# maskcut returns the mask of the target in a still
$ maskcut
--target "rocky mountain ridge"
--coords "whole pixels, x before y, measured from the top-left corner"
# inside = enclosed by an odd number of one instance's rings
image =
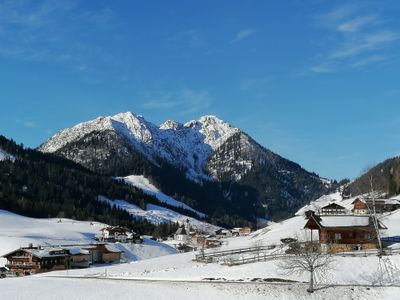
[[[39,147],[39,151],[52,153],[72,160],[94,171],[113,176],[143,175],[164,192],[178,197],[182,201],[209,214],[212,206],[209,202],[219,203],[223,211],[228,206],[238,214],[244,214],[246,219],[253,220],[257,217],[279,218],[288,216],[301,206],[329,191],[331,187],[316,174],[305,170],[299,165],[284,158],[259,144],[243,131],[214,116],[206,116],[181,124],[173,120],[169,120],[158,126],[131,112],[127,112],[111,116],[98,118],[61,131]],[[200,190],[198,186],[204,187],[206,191]]]

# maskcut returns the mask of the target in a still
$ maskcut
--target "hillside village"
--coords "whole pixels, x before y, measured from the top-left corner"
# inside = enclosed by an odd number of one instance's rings
[[[270,231],[274,231],[275,224],[271,223],[262,229],[252,233],[249,227],[228,229],[220,228],[213,234],[206,234],[199,232],[191,226],[189,219],[179,225],[175,233],[165,240],[159,239],[159,243],[164,243],[174,248],[179,252],[194,252],[197,261],[208,263],[221,262],[230,266],[265,261],[286,255],[295,243],[307,241],[318,244],[321,252],[348,255],[393,255],[397,252],[397,248],[392,246],[400,242],[400,232],[389,223],[385,225],[387,218],[397,214],[400,205],[400,201],[396,199],[371,199],[367,197],[359,197],[347,199],[341,199],[340,193],[336,193],[329,197],[323,197],[299,210],[297,216],[284,222],[289,222],[296,219],[296,225],[290,228],[292,234],[288,231],[280,233],[275,239],[259,240],[259,235],[268,237]],[[58,270],[85,268],[99,264],[115,264],[127,262],[123,251],[116,246],[123,244],[142,244],[144,240],[142,236],[123,227],[113,226],[103,226],[95,236],[92,241],[86,244],[52,245],[40,245],[32,243],[27,246],[18,248],[2,254],[7,261],[3,274],[18,276],[34,274]],[[236,247],[237,243],[246,247]],[[248,243],[243,242],[247,236]]]
[[[125,241],[117,235],[134,236],[120,228],[102,226],[95,230],[99,233],[92,235],[93,242],[79,246],[63,246],[59,247],[30,245],[26,247],[18,248],[3,254],[8,260],[5,265],[12,268],[13,261],[17,260],[24,265],[24,272],[35,273],[31,266],[41,268],[39,272],[54,271],[39,279],[45,283],[53,276],[61,276],[73,279],[82,276],[89,278],[100,276],[111,279],[120,278],[131,280],[139,278],[149,279],[175,280],[184,276],[185,280],[211,281],[217,283],[221,281],[234,282],[254,282],[288,280],[298,281],[297,275],[283,276],[276,267],[278,262],[292,255],[291,249],[296,242],[310,241],[320,244],[320,249],[335,258],[335,266],[331,271],[332,275],[327,279],[318,279],[318,287],[334,284],[338,285],[337,292],[341,291],[340,285],[349,281],[373,286],[378,284],[391,285],[398,281],[397,277],[389,276],[398,272],[394,264],[399,263],[399,235],[400,213],[398,199],[380,199],[381,210],[377,214],[383,250],[379,252],[379,245],[367,199],[362,197],[342,199],[339,192],[328,196],[324,196],[299,210],[296,216],[279,223],[269,223],[266,227],[250,233],[246,228],[229,230],[220,228],[211,238],[207,235],[202,239],[190,227],[190,222],[183,222],[172,237],[162,242],[174,247],[183,247],[174,254],[125,264],[130,261],[124,258],[129,253],[121,251],[121,246],[130,244],[141,247],[148,243],[148,238]],[[373,275],[379,271],[375,265],[381,260],[393,262],[386,266],[388,274]],[[292,287],[301,294],[303,289]],[[5,274],[10,275],[10,270],[3,269]],[[315,291],[316,295],[322,295],[323,291]]]

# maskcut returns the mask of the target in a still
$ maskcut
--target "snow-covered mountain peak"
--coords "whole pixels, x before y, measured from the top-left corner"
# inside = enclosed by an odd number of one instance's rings
[[[221,123],[227,124],[226,122],[218,118],[217,116],[213,115],[205,115],[201,117],[200,117],[198,121],[202,123],[214,123],[214,124],[218,123],[223,124]],[[229,123],[228,125],[230,126]]]
[[[141,141],[147,144],[151,144],[153,140],[153,135],[156,130],[157,132],[157,127],[153,124],[145,120],[143,116],[134,114],[130,112],[124,112],[126,113],[121,113],[109,118],[120,123],[113,122],[113,127],[119,132],[123,134],[129,138],[133,138],[139,141]]]
[[[159,129],[164,130],[178,130],[183,128],[183,125],[173,120],[168,120],[161,124],[159,128]]]
[[[226,172],[226,165],[227,157],[231,157],[232,161],[238,161],[241,166],[227,168],[236,174],[231,178],[240,179],[242,175],[250,170],[253,165],[252,161],[256,159],[253,154],[261,151],[251,151],[253,142],[243,136],[239,142],[236,138],[232,143],[240,144],[241,153],[237,152],[233,158],[232,147],[228,146],[222,151],[218,150],[233,136],[242,133],[240,129],[234,127],[215,116],[211,115],[202,116],[197,120],[190,121],[183,125],[173,120],[167,120],[158,127],[144,118],[131,112],[123,112],[113,116],[99,117],[93,120],[79,124],[71,128],[60,131],[39,148],[42,152],[53,152],[60,151],[69,158],[81,163],[92,157],[79,158],[79,148],[93,148],[92,141],[98,142],[100,136],[104,133],[102,141],[108,141],[102,150],[88,151],[93,154],[93,159],[97,159],[100,154],[106,157],[110,157],[111,153],[115,153],[116,149],[123,148],[122,153],[128,154],[134,148],[143,154],[148,160],[157,165],[159,161],[165,161],[185,171],[188,178],[198,181],[211,179],[210,175],[215,179],[218,172],[209,166],[213,155],[219,151],[218,157],[224,157],[218,168],[219,172]],[[80,142],[76,145],[69,149],[68,144],[73,142]],[[212,166],[219,160],[214,157]],[[221,152],[229,151],[228,156]]]
[[[190,121],[183,126],[190,128],[201,133],[204,137],[204,142],[210,146],[214,150],[221,146],[227,139],[236,133],[241,131],[240,129],[232,127],[231,125],[215,116],[211,115],[207,115],[199,118],[199,120],[194,120]]]

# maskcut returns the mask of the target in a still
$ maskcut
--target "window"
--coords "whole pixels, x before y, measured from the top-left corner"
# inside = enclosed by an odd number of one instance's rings
[[[349,237],[352,238],[353,236],[353,232],[349,232]]]
[[[341,233],[335,233],[335,240],[340,240],[341,238]]]

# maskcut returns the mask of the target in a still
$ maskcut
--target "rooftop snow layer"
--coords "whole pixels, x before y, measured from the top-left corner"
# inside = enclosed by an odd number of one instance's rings
[[[321,219],[320,224],[325,227],[344,227],[363,226],[368,226],[370,220],[369,216],[354,216],[348,215],[350,216],[344,215],[346,216],[321,216]]]

